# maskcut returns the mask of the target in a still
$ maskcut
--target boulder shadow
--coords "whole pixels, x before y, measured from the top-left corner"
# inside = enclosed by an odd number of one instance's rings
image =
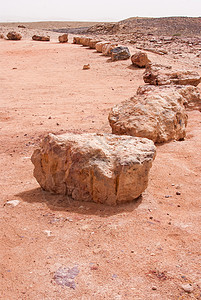
[[[108,205],[91,202],[76,201],[69,197],[65,195],[60,195],[52,194],[40,188],[36,188],[34,189],[22,192],[14,196],[20,197],[24,201],[31,204],[38,203],[45,203],[50,210],[55,211],[71,212],[74,213],[90,215],[97,215],[101,217],[105,217],[115,215],[124,212],[131,212],[135,210],[141,203],[143,199],[143,196],[141,196],[131,202],[126,202],[128,203],[121,204],[114,206],[108,206]]]
[[[130,65],[126,68],[133,70],[145,70],[145,68],[141,67],[134,66],[133,64]]]

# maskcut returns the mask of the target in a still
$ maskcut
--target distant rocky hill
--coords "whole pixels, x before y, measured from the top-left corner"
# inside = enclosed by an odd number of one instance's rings
[[[152,18],[141,18],[135,17],[137,18],[131,18],[115,23],[109,23],[97,24],[93,26],[88,29],[88,33],[113,34],[124,34],[137,33],[148,34],[157,36],[158,35],[192,36],[201,36],[201,17],[174,17]]]

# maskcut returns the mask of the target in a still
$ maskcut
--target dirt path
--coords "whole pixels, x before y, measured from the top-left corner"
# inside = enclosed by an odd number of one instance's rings
[[[111,132],[107,119],[109,110],[115,104],[134,95],[138,86],[143,83],[142,76],[143,70],[132,69],[129,61],[111,63],[106,57],[78,45],[66,44],[60,45],[54,39],[49,43],[34,42],[28,39],[17,42],[0,40],[0,192],[0,230],[1,234],[0,251],[0,299],[13,300],[85,299],[89,300],[94,299],[158,300],[165,299],[200,299],[201,292],[200,269],[200,207],[201,157],[200,153],[201,143],[201,113],[197,111],[190,112],[186,140],[181,142],[172,142],[158,147],[156,159],[151,170],[149,187],[138,201],[118,207],[107,207],[90,203],[75,202],[60,196],[51,195],[41,190],[32,175],[33,167],[30,161],[30,157],[43,135],[49,132],[59,133],[68,132]],[[59,269],[64,272],[75,267],[75,278],[66,280],[68,286],[62,287],[55,278],[55,272]],[[161,57],[150,53],[149,57],[156,62],[184,68],[185,62],[173,62],[170,57]],[[193,284],[194,291],[188,294],[182,290],[181,284]],[[20,200],[19,204],[14,207],[5,203],[10,200]],[[91,70],[82,70],[83,64],[91,64]]]

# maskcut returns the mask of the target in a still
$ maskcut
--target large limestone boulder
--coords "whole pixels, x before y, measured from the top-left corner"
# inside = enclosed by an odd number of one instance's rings
[[[128,135],[147,138],[152,140],[157,143],[167,142],[171,140],[180,140],[184,138],[186,134],[187,119],[187,115],[183,104],[185,100],[180,93],[175,90],[164,89],[164,90],[153,91],[151,90],[144,93],[137,92],[139,93],[129,100],[123,102],[113,107],[109,115],[109,121],[112,128],[112,133],[122,135]]]
[[[32,40],[39,41],[50,41],[50,36],[44,36],[34,35],[33,37],[32,35]]]
[[[81,37],[73,37],[73,44],[81,44]]]
[[[148,67],[145,71],[143,78],[145,83],[148,83],[154,85],[166,85],[170,84],[181,85],[190,85],[197,86],[201,81],[201,77],[198,73],[194,71],[184,70],[183,71],[177,70],[168,70],[164,68],[159,68],[151,66],[148,66]]]
[[[22,36],[21,34],[14,31],[12,31],[7,34],[7,38],[10,40],[21,40]]]
[[[118,136],[110,134],[69,134],[71,133],[58,136],[50,134],[44,138],[39,149],[35,150],[31,159],[35,167],[34,172],[34,176],[43,189],[52,193],[61,194],[69,196],[74,200],[87,201],[93,201],[99,203],[105,203],[109,205],[113,205],[133,200],[140,196],[146,188],[148,184],[148,174],[155,156],[155,146],[151,140],[126,136]]]
[[[197,87],[189,85],[163,85],[159,86],[149,85],[143,85],[138,88],[137,93],[139,95],[144,95],[150,92],[155,93],[160,93],[161,91],[169,93],[167,92],[171,91],[173,93],[179,93],[183,98],[181,99],[186,109],[191,110],[201,110],[201,100],[199,91]]]
[[[130,52],[128,47],[118,46],[120,47],[115,47],[115,48],[111,50],[111,57],[112,61],[122,60],[126,60],[130,58]]]
[[[150,60],[148,58],[146,53],[139,51],[137,52],[131,56],[131,60],[133,65],[140,68],[145,68],[149,63],[150,65]]]
[[[107,44],[110,44],[110,42],[104,41],[100,42],[99,41],[96,45],[96,51],[100,53],[102,53],[103,46]]]
[[[112,49],[113,49],[119,45],[115,43],[109,43],[111,44],[107,44],[103,45],[102,50],[102,54],[106,56],[110,56],[111,54]]]
[[[92,39],[91,39],[89,43],[89,48],[94,49],[96,49],[96,45],[99,41],[100,43],[100,40]]]
[[[60,43],[67,43],[68,41],[68,34],[64,34],[60,36],[59,35],[58,39]]]
[[[89,44],[91,40],[91,38],[87,37],[81,37],[80,40],[81,45],[85,46],[89,46]]]

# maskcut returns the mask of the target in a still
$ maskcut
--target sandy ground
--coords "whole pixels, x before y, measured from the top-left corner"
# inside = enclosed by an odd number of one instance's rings
[[[111,62],[106,57],[78,45],[60,44],[54,39],[50,43],[36,42],[27,39],[17,42],[0,40],[0,195],[0,299],[15,300],[92,299],[160,300],[165,299],[201,299],[200,233],[199,228],[200,224],[201,140],[201,113],[197,111],[190,111],[186,139],[180,142],[173,142],[157,147],[157,155],[150,173],[149,186],[140,199],[132,203],[116,207],[108,207],[91,203],[74,202],[70,199],[50,194],[41,190],[33,176],[33,166],[30,160],[31,155],[39,143],[41,137],[50,132],[58,133],[71,132],[111,132],[107,119],[110,108],[115,104],[132,96],[139,85],[143,83],[142,76],[143,70],[132,68],[129,61]],[[59,285],[55,278],[55,272],[66,268],[72,270],[73,266],[79,272],[75,278],[73,288]],[[175,61],[170,57],[149,54],[150,59],[158,63],[168,64],[176,67],[192,69],[191,60]],[[193,292],[188,294],[181,288],[182,284],[192,284]],[[6,203],[10,200],[20,200],[19,204],[15,207]],[[91,64],[91,70],[82,70],[83,64]],[[134,52],[134,48],[129,49]]]

